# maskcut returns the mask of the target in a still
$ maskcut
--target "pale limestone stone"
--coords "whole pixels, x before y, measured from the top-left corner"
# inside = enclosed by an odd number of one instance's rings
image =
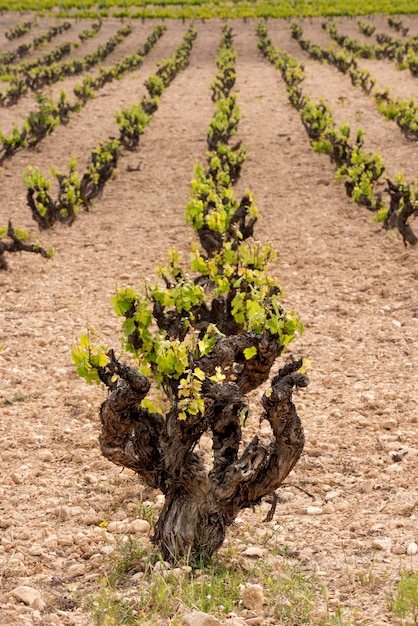
[[[193,611],[184,615],[182,619],[182,626],[221,626],[221,622],[215,617],[203,612],[199,611]]]
[[[163,561],[157,561],[153,567],[154,571],[156,571],[161,575],[165,577],[169,576],[172,572],[171,565],[170,563]]]
[[[22,585],[15,588],[10,593],[14,598],[20,601],[34,609],[38,610],[42,610],[47,605],[42,599],[41,592],[33,587]]]
[[[245,608],[258,611],[262,609],[264,602],[264,591],[262,586],[258,584],[247,584],[247,586],[242,589],[240,594],[240,598]]]
[[[114,520],[109,522],[106,528],[108,532],[112,533],[121,534],[125,533],[127,531],[128,523],[130,523],[124,520]]]
[[[376,549],[381,551],[388,552],[390,551],[392,546],[392,542],[390,538],[375,538],[372,543],[372,547]]]
[[[362,393],[361,396],[361,400],[364,402],[370,403],[371,404],[375,402],[375,394],[370,392],[366,393]]]
[[[325,500],[328,501],[340,496],[341,495],[341,491],[329,491],[325,496]]]
[[[255,546],[249,546],[243,553],[245,556],[256,557],[260,558],[266,555],[266,550],[262,548]]]
[[[62,620],[60,616],[59,616],[55,613],[51,613],[43,616],[43,624],[46,626],[59,626],[62,624]]]
[[[139,519],[135,519],[129,523],[126,529],[127,532],[135,534],[147,534],[150,532],[151,528],[149,522],[145,520]]]
[[[132,576],[130,580],[132,584],[137,584],[142,581],[144,577],[144,573],[142,572],[137,572]]]
[[[84,478],[86,482],[93,485],[93,484],[97,484],[99,481],[98,477],[94,474],[90,473],[88,473],[84,475]]]
[[[57,514],[59,518],[64,519],[69,519],[69,518],[77,516],[83,513],[83,509],[79,506],[75,506],[61,505],[55,509],[55,513]]]
[[[402,544],[397,543],[392,546],[391,551],[394,554],[400,555],[401,554],[405,554],[406,552],[406,546],[405,546]]]
[[[70,566],[67,572],[67,576],[72,579],[81,576],[85,573],[85,566],[81,564],[73,564],[75,565]]]
[[[52,453],[51,451],[47,449],[42,449],[44,450],[40,450],[39,455],[39,459],[44,462],[49,462],[53,461],[54,458]]]
[[[24,477],[20,474],[18,472],[14,472],[11,474],[11,478],[14,483],[18,485],[23,483],[24,479]]]
[[[322,507],[312,506],[308,506],[310,507],[307,507],[306,511],[308,515],[320,515],[324,512],[323,511]]]

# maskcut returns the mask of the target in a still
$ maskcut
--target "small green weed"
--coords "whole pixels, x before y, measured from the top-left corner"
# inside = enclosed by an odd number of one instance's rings
[[[405,624],[414,626],[418,625],[418,571],[412,573],[408,573],[404,571],[401,575],[394,592],[388,599],[388,605],[393,614],[403,619]]]
[[[158,617],[172,624],[181,623],[175,621],[176,615],[181,615],[188,608],[197,607],[201,610],[214,615],[223,616],[238,606],[241,586],[245,584],[248,574],[237,565],[229,566],[215,560],[192,570],[188,563],[172,567],[160,560],[156,552],[151,552],[132,539],[128,542],[119,545],[112,563],[110,572],[102,582],[100,592],[97,597],[88,599],[87,605],[91,612],[96,626],[125,624],[131,626],[142,624],[147,620]]]
[[[17,393],[12,397],[4,400],[4,404],[9,405],[11,405],[18,402],[27,402],[31,401],[32,397]]]
[[[280,571],[264,571],[261,577],[261,583],[268,592],[270,599],[271,615],[282,623],[296,624],[307,624],[311,623],[311,614],[314,607],[314,603],[316,591],[316,582],[313,575],[303,576],[296,565],[292,567],[286,566]]]
[[[193,608],[215,616],[221,621],[231,612],[239,614],[243,606],[240,598],[241,590],[249,583],[258,583],[263,587],[265,599],[262,613],[275,623],[323,626],[351,626],[353,621],[340,609],[319,614],[321,589],[314,572],[302,573],[298,563],[290,562],[287,557],[270,555],[268,559],[243,559],[238,549],[232,547],[221,555],[216,556],[208,563],[203,561],[192,567],[186,559],[174,565],[170,565],[161,560],[157,552],[149,549],[135,539],[119,543],[115,551],[106,576],[102,579],[99,592],[95,597],[88,598],[87,607],[91,612],[95,626],[137,626],[146,624],[163,623],[172,626],[179,626],[185,612]]]

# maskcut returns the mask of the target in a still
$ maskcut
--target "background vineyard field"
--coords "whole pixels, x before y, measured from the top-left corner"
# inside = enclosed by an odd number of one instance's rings
[[[93,0],[67,0],[57,3],[50,0],[13,0],[0,2],[0,11],[16,11],[22,13],[26,11],[36,11],[42,14],[63,17],[69,16],[83,18],[102,17],[158,18],[182,18],[186,19],[197,18],[242,18],[257,17],[270,18],[337,16],[352,16],[374,14],[400,15],[417,13],[416,3],[412,0],[369,0],[363,3],[356,0],[312,0],[308,2],[303,0],[281,0],[277,2],[270,0],[256,0],[248,1],[234,0],[230,2],[223,0],[155,0],[123,0],[119,2],[111,0],[104,0],[98,3]]]
[[[303,93],[315,102],[326,101],[336,125],[349,124],[353,138],[361,130],[367,153],[380,152],[386,169],[375,190],[388,203],[385,178],[395,179],[400,173],[411,186],[417,181],[418,142],[380,112],[377,101],[332,65],[314,60],[292,35],[291,22],[301,25],[304,37],[324,48],[339,49],[322,23],[331,16],[343,35],[375,45],[378,32],[405,41],[418,36],[416,2],[323,3],[318,0],[307,3],[129,3],[24,3],[0,3],[0,55],[3,59],[0,93],[5,94],[13,79],[13,67],[42,58],[67,41],[72,46],[59,63],[87,57],[128,24],[132,29],[101,62],[38,89],[45,101],[57,103],[63,91],[74,104],[74,88],[88,76],[93,80],[134,53],[159,24],[167,28],[139,64],[105,83],[34,146],[16,149],[0,166],[0,229],[10,221],[55,254],[49,258],[27,252],[4,254],[9,268],[0,272],[0,530],[0,624],[133,624],[134,615],[106,619],[106,588],[116,555],[128,536],[151,553],[149,529],[133,524],[159,509],[162,499],[128,471],[121,472],[100,456],[98,410],[106,392],[79,379],[71,360],[71,347],[86,327],[94,328],[102,341],[120,350],[119,323],[110,304],[116,288],[155,280],[155,269],[173,246],[184,260],[195,237],[184,216],[195,164],[205,164],[207,130],[215,109],[210,89],[217,70],[215,63],[225,17],[233,28],[237,78],[233,89],[242,115],[235,140],[245,143],[248,155],[237,186],[237,195],[252,190],[259,212],[255,236],[279,252],[272,269],[284,287],[284,307],[297,310],[306,330],[286,352],[310,359],[310,386],[295,398],[306,433],[305,453],[279,492],[274,521],[263,521],[272,504],[265,502],[236,521],[218,558],[241,571],[246,581],[264,585],[265,605],[251,610],[238,601],[226,611],[202,598],[197,607],[232,625],[231,612],[253,624],[367,624],[379,626],[405,623],[390,604],[402,572],[417,572],[418,443],[418,246],[405,245],[397,228],[385,230],[372,211],[355,203],[335,177],[336,168],[327,154],[314,151],[298,111],[292,106],[282,74],[259,50],[257,30],[260,16],[266,17],[270,43],[304,65]],[[122,147],[118,163],[100,195],[78,213],[73,224],[39,230],[28,205],[24,173],[35,167],[51,182],[51,195],[59,193],[52,169],[66,172],[73,156],[80,174],[88,168],[92,152],[101,142],[120,137],[116,115],[148,96],[144,82],[175,52],[191,25],[197,30],[189,62],[166,87],[132,151]],[[393,99],[418,101],[418,76],[392,59],[357,58],[358,67],[371,73],[378,91],[389,89]],[[7,138],[41,105],[31,89],[14,104],[0,106],[0,133]],[[6,55],[66,20],[71,26],[20,59],[7,62]],[[179,600],[171,616],[138,617],[138,624],[178,624],[191,605]],[[290,584],[278,593],[271,580],[296,583],[296,571],[300,581],[310,581],[310,595],[301,614],[302,584],[293,596]],[[129,603],[139,590],[130,572],[112,600],[118,605],[121,596]],[[31,605],[20,602],[13,591],[25,584],[41,594]],[[32,24],[22,36],[10,39],[5,34],[26,20]],[[387,22],[392,12],[408,32],[395,31]],[[359,31],[359,19],[376,28],[371,38]],[[78,36],[101,18],[100,29],[83,40]],[[248,441],[258,425],[258,414],[246,427]],[[410,218],[411,229],[418,235],[418,219]],[[258,392],[249,397],[250,406],[260,400]],[[262,578],[263,566],[276,573]]]

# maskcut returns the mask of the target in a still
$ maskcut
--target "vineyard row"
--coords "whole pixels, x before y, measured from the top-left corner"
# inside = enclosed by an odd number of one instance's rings
[[[384,175],[385,165],[382,155],[378,152],[372,155],[368,154],[363,148],[364,142],[364,133],[359,130],[353,142],[349,124],[336,128],[330,108],[322,98],[317,104],[303,92],[302,87],[305,75],[303,65],[290,55],[274,46],[268,36],[267,22],[260,22],[258,28],[259,46],[264,55],[280,70],[288,91],[289,101],[299,112],[303,123],[315,151],[328,154],[337,167],[336,178],[344,183],[347,194],[356,203],[367,208],[375,214],[378,221],[383,221],[385,228],[397,228],[401,234],[405,244],[416,245],[418,240],[410,224],[411,218],[418,216],[418,180],[407,183],[401,174],[393,181],[386,177],[386,191],[390,197],[389,207],[384,201],[381,193],[375,191],[375,184]]]

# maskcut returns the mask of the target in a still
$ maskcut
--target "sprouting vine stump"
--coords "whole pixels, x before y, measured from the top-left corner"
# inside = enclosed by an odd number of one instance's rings
[[[204,415],[194,419],[179,420],[178,410],[174,405],[164,419],[160,413],[152,413],[140,405],[151,387],[148,380],[134,369],[118,362],[111,351],[108,365],[100,373],[101,378],[109,385],[110,393],[100,409],[102,429],[100,443],[102,454],[115,463],[134,470],[152,487],[161,490],[165,496],[165,503],[155,528],[154,541],[159,547],[164,558],[169,560],[184,555],[210,556],[222,545],[227,527],[232,523],[240,510],[258,504],[263,497],[273,493],[291,471],[301,454],[304,442],[303,430],[292,400],[293,388],[307,386],[307,378],[297,372],[302,362],[290,362],[273,378],[270,389],[262,397],[263,410],[262,419],[269,420],[274,437],[269,445],[261,444],[256,435],[240,454],[239,449],[242,436],[241,415],[248,409],[241,387],[245,388],[253,377],[243,372],[236,382],[217,383],[207,378],[202,386],[205,408]],[[208,430],[213,434],[213,466],[208,472],[195,448],[201,436]],[[232,360],[237,354],[236,337],[224,339],[221,351],[229,354],[227,360],[232,366]],[[253,344],[252,339],[243,337],[244,343]],[[111,382],[114,374],[118,375],[117,382]],[[213,368],[207,363],[208,375]]]
[[[7,251],[8,253],[17,252],[31,252],[39,254],[45,258],[50,258],[53,254],[53,250],[47,250],[38,243],[27,243],[30,234],[18,228],[14,228],[10,219],[7,228],[0,228],[0,270],[8,270],[8,264],[4,255]],[[5,240],[4,237],[8,237]]]
[[[272,367],[301,327],[295,313],[285,313],[279,303],[281,289],[267,272],[266,265],[272,254],[270,247],[245,240],[244,233],[253,232],[247,225],[254,222],[254,209],[249,202],[235,202],[220,250],[204,256],[194,246],[191,255],[193,276],[181,270],[176,253],[172,252],[167,266],[159,270],[164,284],[149,285],[140,293],[126,287],[113,298],[116,312],[123,317],[124,344],[138,362],[138,369],[120,362],[112,350],[92,345],[89,334],[83,336],[73,355],[80,374],[105,383],[109,393],[100,410],[101,424],[100,445],[103,455],[115,464],[132,469],[151,487],[158,489],[165,495],[165,503],[154,530],[153,540],[166,560],[175,560],[182,556],[207,558],[223,544],[226,530],[241,510],[257,504],[265,497],[273,495],[292,469],[302,453],[304,442],[303,429],[292,400],[293,389],[307,386],[308,380],[300,370],[304,364],[291,358],[272,379],[262,398],[261,420],[267,420],[271,427],[271,441],[267,445],[256,436],[247,445],[243,445],[243,432],[249,411],[246,395],[267,381]],[[203,434],[211,434],[213,458],[208,468],[197,447]],[[155,386],[164,392],[165,401],[155,409]],[[197,229],[206,242],[207,230]],[[242,217],[238,222],[234,217],[237,210]]]

